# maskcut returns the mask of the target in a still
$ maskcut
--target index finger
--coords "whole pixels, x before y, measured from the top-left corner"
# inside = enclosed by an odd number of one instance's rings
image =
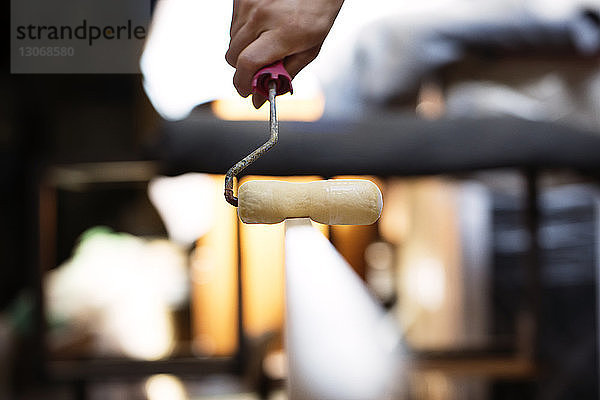
[[[234,78],[234,85],[241,96],[246,97],[250,94],[252,90],[251,85],[254,74],[263,67],[284,59],[289,52],[279,39],[279,35],[274,31],[267,31],[262,34],[245,48],[238,56]]]

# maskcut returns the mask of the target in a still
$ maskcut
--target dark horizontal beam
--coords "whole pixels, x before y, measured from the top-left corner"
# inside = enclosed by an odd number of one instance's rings
[[[511,118],[463,119],[428,121],[410,117],[394,116],[353,122],[343,121],[320,121],[312,123],[281,122],[279,144],[249,167],[244,173],[270,175],[317,175],[326,176],[362,174],[384,176],[407,176],[465,172],[484,169],[536,167],[547,168],[564,168],[593,173],[600,171],[600,135],[559,124],[529,121]],[[166,123],[155,155],[162,163],[162,171],[168,175],[192,171],[223,174],[235,163],[268,139],[267,123],[223,121],[205,116],[191,116],[183,121]]]

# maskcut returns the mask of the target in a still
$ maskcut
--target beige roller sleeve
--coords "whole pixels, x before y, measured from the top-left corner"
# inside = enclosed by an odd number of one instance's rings
[[[376,222],[380,215],[383,205],[382,195],[377,185],[368,180],[352,179],[331,180],[317,181],[306,183],[294,183],[279,181],[249,181],[240,186],[238,190],[238,214],[243,223],[254,224],[273,224],[281,222],[287,218],[309,217],[316,222],[331,225],[367,225]]]

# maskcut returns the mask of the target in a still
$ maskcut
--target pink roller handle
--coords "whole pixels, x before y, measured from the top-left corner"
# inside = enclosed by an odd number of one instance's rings
[[[269,83],[272,79],[276,81],[276,94],[281,95],[288,92],[293,93],[291,81],[292,80],[289,74],[285,69],[282,62],[279,61],[275,63],[263,68],[257,72],[254,76],[252,83],[253,92],[268,97]]]

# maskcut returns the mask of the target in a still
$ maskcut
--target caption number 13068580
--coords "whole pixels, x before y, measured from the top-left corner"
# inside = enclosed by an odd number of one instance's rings
[[[19,47],[19,55],[23,57],[71,57],[75,55],[75,48],[68,46],[28,46],[24,47]]]

